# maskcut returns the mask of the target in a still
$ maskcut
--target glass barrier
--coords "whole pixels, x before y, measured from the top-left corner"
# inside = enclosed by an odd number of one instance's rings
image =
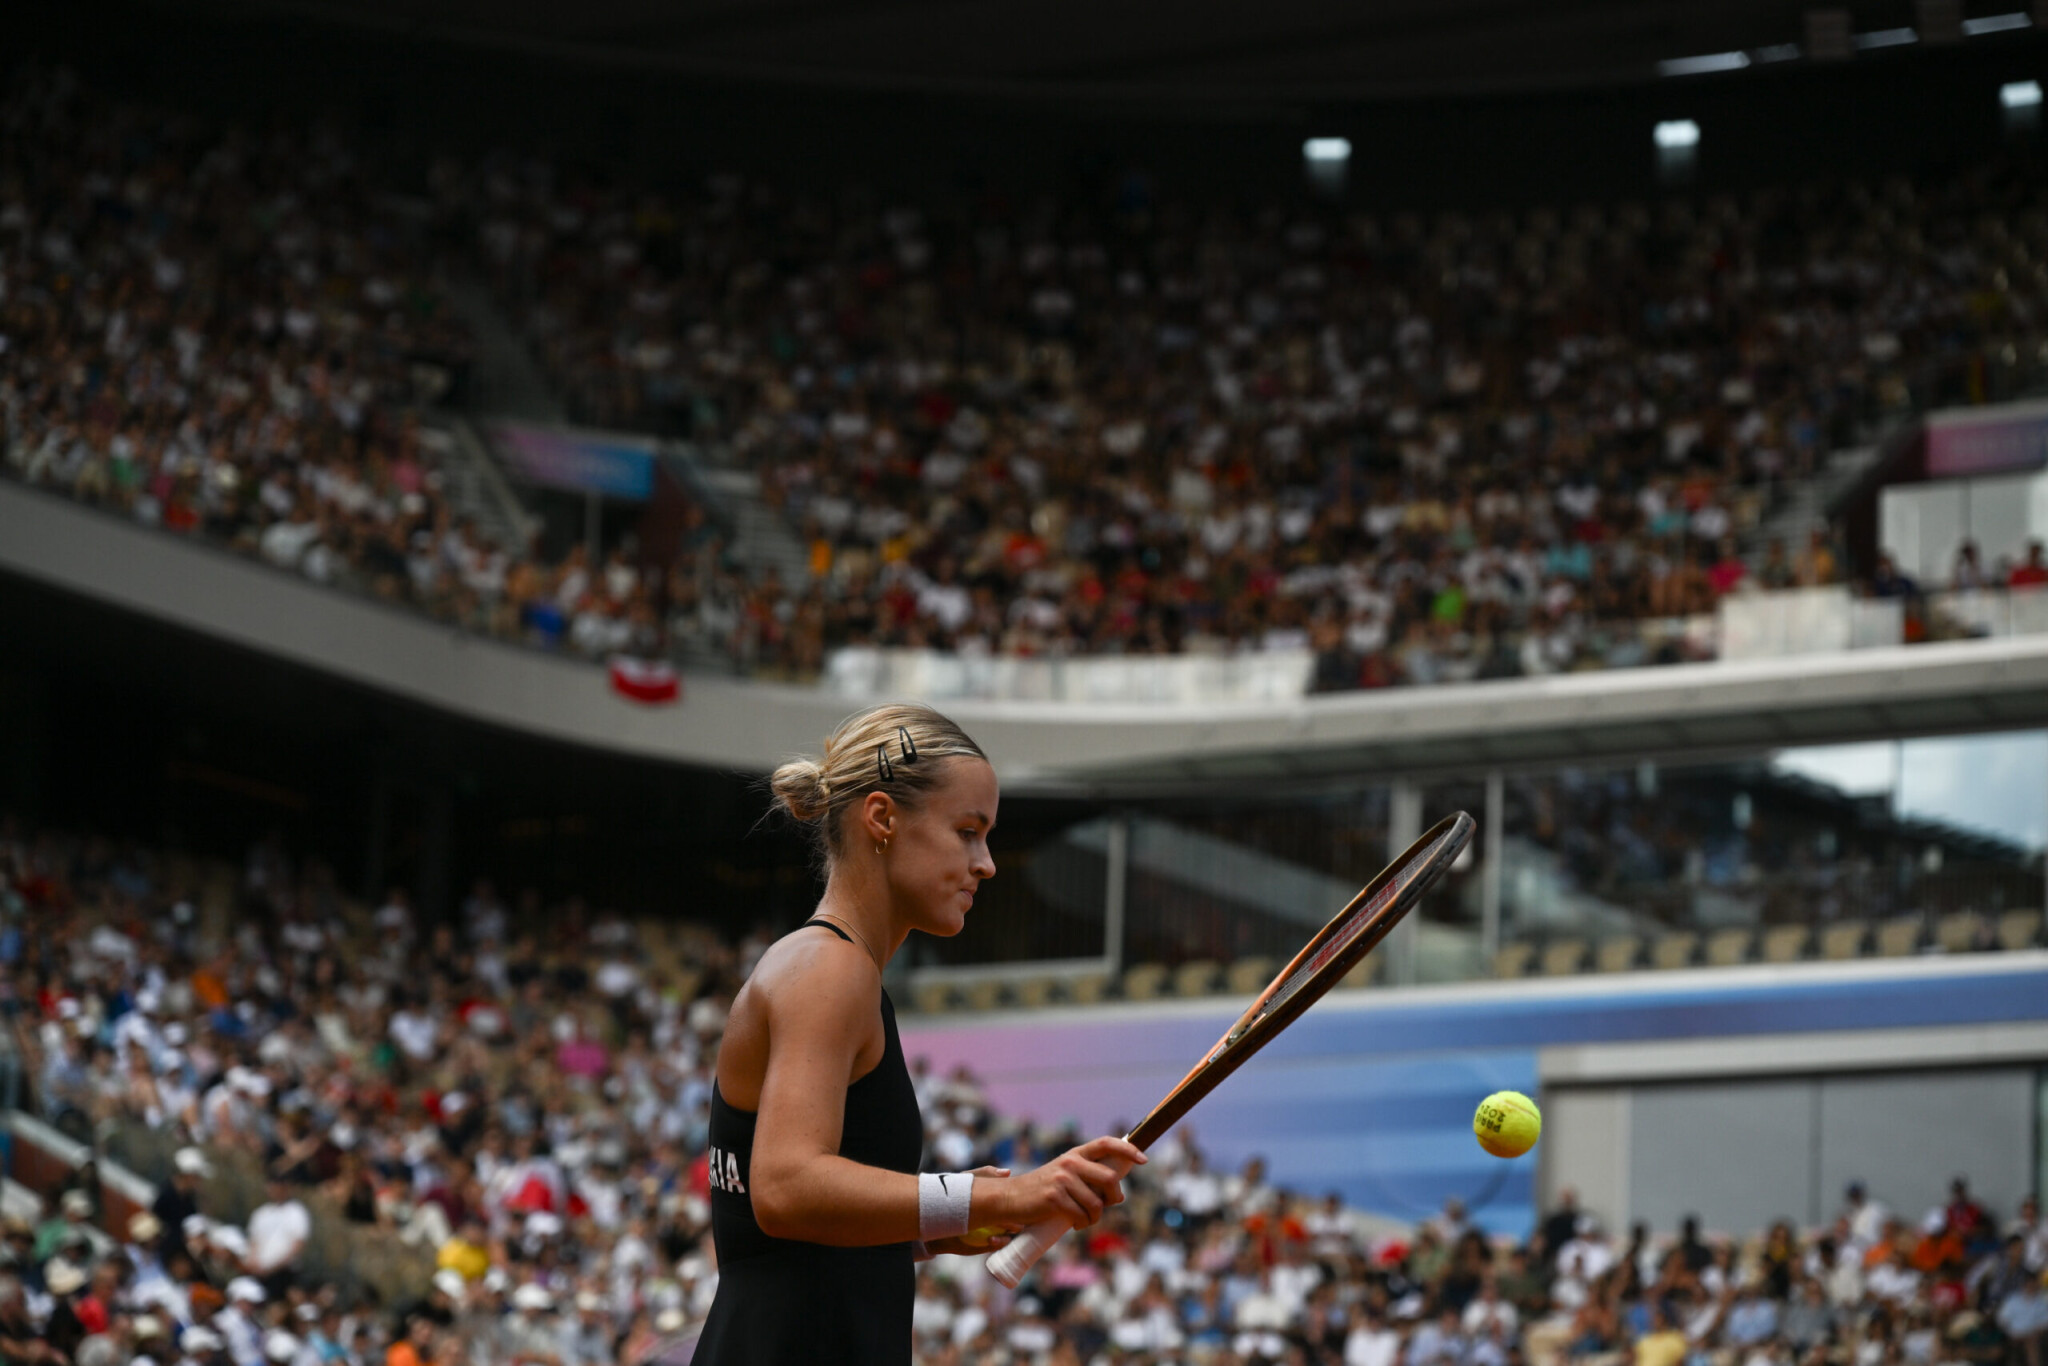
[[[1182,801],[1148,808],[1131,816],[1130,874],[1125,961],[1228,962],[1257,956],[1285,961],[1387,862],[1389,791],[1384,784],[1338,794],[1212,804]]]
[[[913,967],[991,966],[1102,958],[1105,953],[1109,818],[1078,813],[1065,803],[1006,802],[990,846],[999,874],[981,886],[962,934],[945,939],[914,935],[908,964]]]
[[[1119,923],[1120,965],[1157,965],[1150,995],[1252,989],[1266,979],[1251,965],[1285,961],[1416,833],[1457,809],[1472,813],[1480,829],[1466,853],[1353,985],[1450,982],[1483,978],[1974,950],[2034,943],[2048,889],[2048,730],[1773,751],[1707,764],[1573,767],[1386,783],[1309,794],[1150,801],[1106,813],[1077,804],[1021,802],[1004,812],[998,878],[984,889],[966,934],[919,947],[917,964],[969,966],[1105,958]]]
[[[1882,925],[1892,924],[1883,952],[1913,952],[1941,941],[1941,922],[1955,916],[1991,917],[2044,902],[2042,851],[2048,843],[2048,731],[1791,750],[1720,764],[1561,770],[1509,777],[1504,786],[1501,910],[1505,937],[1557,942],[1583,936],[1595,955],[1607,939],[1608,967],[1634,966],[1617,941],[1655,936],[1700,935],[1691,949],[1668,943],[1657,966],[1689,966],[1695,954],[1733,959],[1762,951],[1755,942],[1736,948],[1740,931],[1789,927],[1777,940],[1786,955],[1852,956],[1866,951]],[[1798,927],[1812,930],[1813,942],[1797,942]],[[1920,920],[1924,934],[1910,934],[1906,919]]]

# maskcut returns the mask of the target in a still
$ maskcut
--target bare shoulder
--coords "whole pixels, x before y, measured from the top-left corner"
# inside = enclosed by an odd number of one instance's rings
[[[747,984],[774,1018],[852,1018],[875,1010],[881,986],[880,972],[865,951],[826,932],[787,935],[767,949]]]

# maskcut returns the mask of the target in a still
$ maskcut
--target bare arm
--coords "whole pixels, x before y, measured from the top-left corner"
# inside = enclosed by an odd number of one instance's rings
[[[835,941],[809,944],[764,988],[768,1033],[767,1060],[761,1088],[749,1190],[755,1218],[769,1236],[847,1247],[909,1242],[919,1238],[918,1177],[867,1166],[839,1156],[844,1100],[858,1053],[878,1017],[879,977],[863,951]],[[987,1178],[976,1180],[970,1212],[971,1227],[1020,1228],[1057,1213],[1085,1227],[1099,1218],[1105,1204],[1122,1201],[1117,1176],[1099,1160],[1113,1154],[1142,1162],[1142,1154],[1120,1139],[1099,1139],[1019,1179]]]

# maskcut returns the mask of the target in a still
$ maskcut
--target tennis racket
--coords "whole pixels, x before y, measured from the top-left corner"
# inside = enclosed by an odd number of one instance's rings
[[[1360,891],[1282,970],[1216,1044],[1126,1137],[1135,1147],[1146,1151],[1207,1095],[1303,1013],[1378,945],[1467,846],[1476,826],[1472,817],[1461,811],[1434,826]],[[1056,1217],[1029,1227],[988,1257],[987,1268],[996,1279],[1012,1289],[1070,1226]],[[1128,1165],[1114,1160],[1119,1177],[1128,1174]]]

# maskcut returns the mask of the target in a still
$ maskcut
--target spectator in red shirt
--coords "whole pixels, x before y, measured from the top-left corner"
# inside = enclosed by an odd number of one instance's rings
[[[2044,548],[2042,542],[2037,539],[2029,541],[2026,562],[2012,570],[2008,579],[2008,586],[2015,588],[2048,585],[2048,563],[2044,563]]]
[[[1739,586],[1747,575],[1748,570],[1737,549],[1734,538],[1725,538],[1722,544],[1720,558],[1709,572],[1708,579],[1716,597],[1724,596]]]
[[[1996,1225],[1983,1207],[1970,1196],[1967,1180],[1959,1176],[1951,1182],[1951,1198],[1946,1210],[1947,1229],[1962,1242],[1970,1255],[1975,1256],[1996,1247],[1999,1235]],[[2038,543],[2035,548],[2038,558]]]

